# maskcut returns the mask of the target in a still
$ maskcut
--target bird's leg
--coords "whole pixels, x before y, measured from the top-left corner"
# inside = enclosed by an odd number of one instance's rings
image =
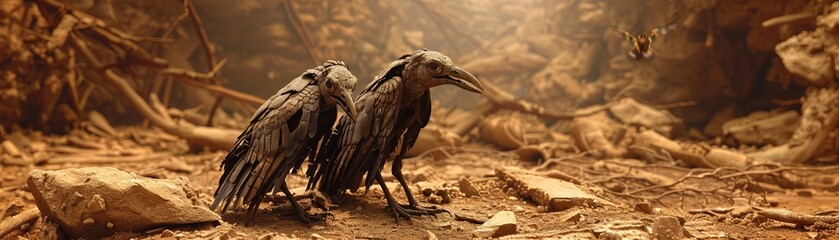
[[[410,206],[415,206],[419,205],[417,201],[413,195],[408,184],[407,183],[401,170],[402,168],[403,162],[401,158],[397,157],[394,161],[392,165],[392,174],[399,182],[405,192],[407,198]]]
[[[409,213],[399,204],[388,189],[385,183],[380,174],[376,174],[376,180],[379,184],[383,192],[388,204],[388,207],[392,212],[398,223],[400,217],[407,219],[410,223],[411,218]]]
[[[430,207],[426,207],[420,206],[418,202],[412,193],[409,186],[402,173],[402,153],[394,160],[392,167],[392,174],[399,182],[405,192],[407,198],[409,203],[407,206],[403,205],[404,208],[420,211],[425,213],[421,215],[425,215],[434,216],[441,213],[447,213],[452,214],[446,210],[433,205]]]
[[[312,214],[306,211],[293,196],[286,184],[284,180],[280,186],[282,192],[284,193],[295,210],[298,216],[301,221],[307,224],[311,223],[313,221],[325,221],[326,217],[333,215],[328,212],[316,214]]]
[[[257,204],[251,204],[255,206],[249,206],[249,207],[246,211],[246,217],[245,226],[248,227],[253,227],[255,223],[255,218],[257,207],[258,209],[258,203],[261,202],[261,198],[258,198],[256,202]]]

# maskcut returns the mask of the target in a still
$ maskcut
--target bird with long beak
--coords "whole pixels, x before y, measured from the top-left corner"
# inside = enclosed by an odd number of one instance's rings
[[[351,95],[358,81],[343,62],[330,60],[323,65],[307,71],[293,80],[271,97],[256,111],[249,124],[238,138],[234,146],[225,157],[221,165],[224,171],[216,191],[212,209],[222,206],[222,212],[226,211],[232,202],[236,208],[244,203],[248,205],[246,225],[252,225],[255,213],[266,194],[272,190],[275,195],[278,190],[284,193],[295,210],[300,220],[306,223],[323,220],[327,213],[317,214],[308,213],[293,197],[285,181],[288,174],[297,171],[307,157],[314,158],[319,140],[329,135],[337,117],[337,105],[344,109],[346,120],[353,121],[358,115]]]
[[[416,141],[421,129],[427,125],[431,114],[430,88],[441,85],[453,85],[466,90],[480,94],[484,91],[481,83],[471,74],[453,64],[450,58],[436,51],[420,50],[412,54],[405,55],[392,63],[368,85],[356,99],[358,117],[356,121],[343,117],[327,141],[322,142],[318,155],[307,173],[310,177],[308,189],[315,188],[330,195],[359,190],[363,178],[365,188],[369,189],[375,181],[379,183],[387,200],[388,206],[398,221],[400,217],[410,220],[411,215],[433,215],[448,211],[435,207],[421,207],[413,195],[402,173],[403,159],[405,153]],[[400,183],[410,204],[404,205],[399,204],[386,186],[380,173],[392,153],[396,153],[392,167],[392,174]]]

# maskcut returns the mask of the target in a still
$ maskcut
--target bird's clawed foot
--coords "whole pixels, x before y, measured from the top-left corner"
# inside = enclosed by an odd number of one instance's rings
[[[401,206],[403,207],[410,210],[421,212],[425,213],[423,214],[414,214],[417,215],[425,215],[436,218],[436,215],[439,214],[445,213],[451,215],[449,216],[454,216],[448,210],[441,208],[436,205],[431,205],[427,207],[419,205],[418,203],[413,203],[415,204],[403,205]]]
[[[392,212],[398,221],[400,218],[404,218],[410,222],[412,216],[428,216],[435,219],[437,214],[445,213],[452,214],[447,210],[443,209],[436,206],[426,207],[420,206],[417,204],[410,205],[401,204],[397,204],[395,208],[394,205],[388,205],[386,208],[387,210]]]

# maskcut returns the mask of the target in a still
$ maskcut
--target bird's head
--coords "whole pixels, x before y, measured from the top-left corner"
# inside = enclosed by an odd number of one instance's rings
[[[410,56],[410,59],[406,67],[407,74],[415,77],[424,87],[429,88],[445,84],[454,85],[465,90],[480,94],[484,91],[481,83],[470,73],[456,66],[449,57],[435,51],[426,50],[422,50],[416,52]]]
[[[352,93],[357,84],[357,78],[351,73],[343,62],[330,60],[322,66],[324,67],[321,73],[316,79],[320,88],[322,94],[328,103],[339,105],[350,118],[354,121],[356,120],[357,114]]]

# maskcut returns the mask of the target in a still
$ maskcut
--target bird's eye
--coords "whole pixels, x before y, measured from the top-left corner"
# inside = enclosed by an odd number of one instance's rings
[[[432,61],[428,63],[428,68],[433,71],[439,71],[441,67],[439,62],[435,61]]]
[[[333,88],[333,84],[332,80],[326,80],[325,84],[327,88],[331,89]]]

